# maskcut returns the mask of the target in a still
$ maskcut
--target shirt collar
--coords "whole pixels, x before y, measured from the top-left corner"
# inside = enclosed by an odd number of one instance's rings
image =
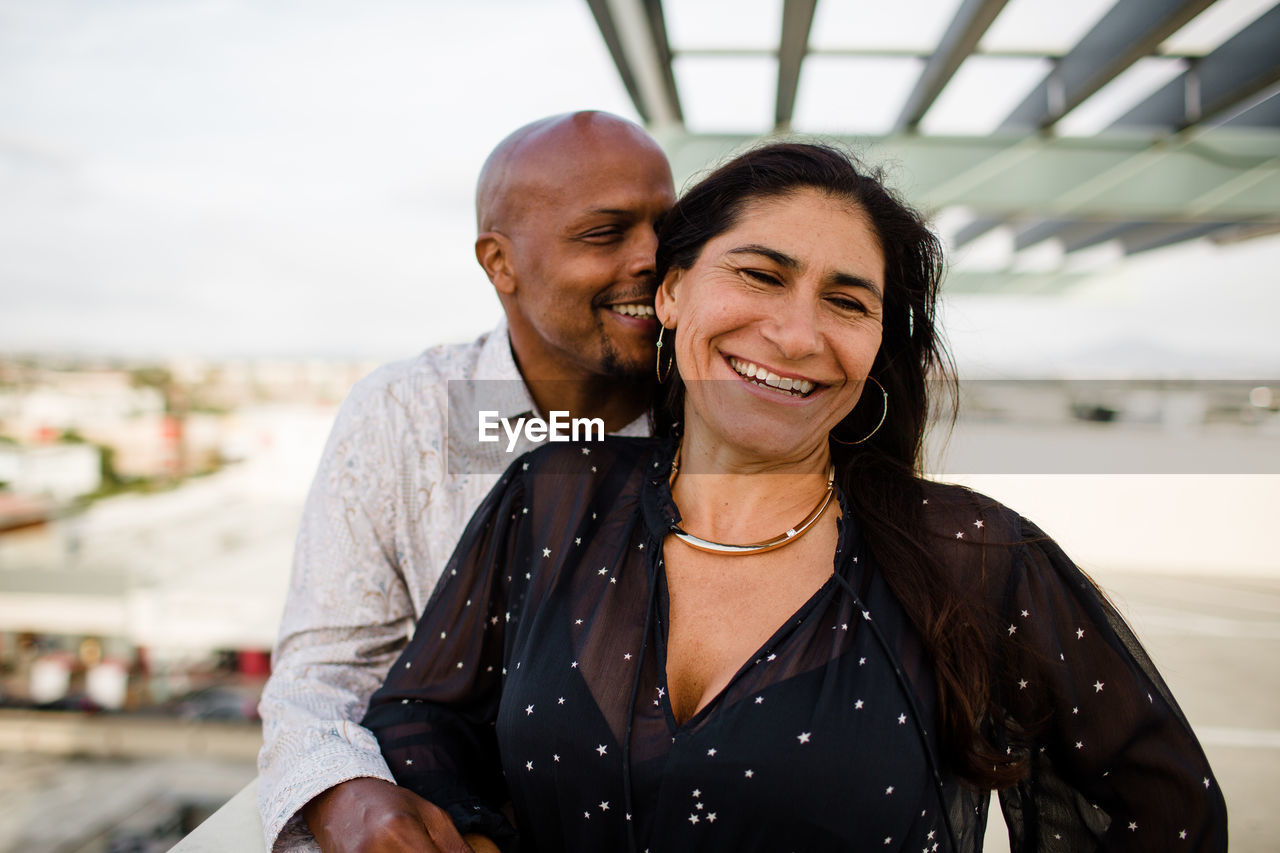
[[[484,341],[477,360],[475,378],[481,380],[502,380],[493,383],[491,388],[486,389],[486,400],[502,417],[513,418],[532,415],[538,411],[515,361],[510,342],[508,326],[504,316]],[[647,412],[642,414],[614,434],[644,438],[652,434]]]
[[[486,403],[496,409],[502,417],[512,418],[534,414],[537,409],[515,361],[511,347],[507,322],[504,316],[485,339],[478,356],[474,378],[478,380],[493,380],[485,382]]]

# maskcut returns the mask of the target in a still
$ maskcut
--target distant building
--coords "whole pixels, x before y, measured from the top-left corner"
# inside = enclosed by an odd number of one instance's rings
[[[98,491],[102,484],[101,467],[101,452],[98,447],[88,444],[52,444],[43,446],[27,447],[0,445],[0,484],[15,494],[47,496],[57,501],[66,501]]]

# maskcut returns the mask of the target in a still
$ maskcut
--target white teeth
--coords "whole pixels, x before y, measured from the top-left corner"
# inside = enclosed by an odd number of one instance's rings
[[[637,317],[655,317],[656,313],[654,307],[650,305],[638,304],[623,304],[610,306],[610,309],[617,313]]]
[[[758,382],[796,396],[804,396],[811,392],[816,385],[811,381],[797,378],[783,378],[753,363],[734,358],[728,360],[735,371],[746,378],[754,379]]]

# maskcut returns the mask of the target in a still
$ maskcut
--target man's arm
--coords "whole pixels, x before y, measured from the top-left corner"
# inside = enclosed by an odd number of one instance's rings
[[[259,802],[269,849],[316,849],[301,815],[302,808],[321,793],[346,780],[361,778],[393,780],[373,736],[358,724],[371,695],[406,642],[408,629],[416,614],[397,555],[395,514],[400,452],[392,437],[401,426],[382,409],[386,384],[367,381],[353,391],[338,416],[305,507],[297,542],[289,592],[273,661],[273,672],[263,694],[264,745],[259,758]]]

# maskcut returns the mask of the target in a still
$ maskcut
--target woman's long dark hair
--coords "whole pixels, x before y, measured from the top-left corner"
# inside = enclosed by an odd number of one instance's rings
[[[951,404],[941,408],[949,424],[955,416],[956,382],[953,367],[935,324],[936,297],[944,272],[942,245],[917,213],[884,186],[882,175],[867,169],[843,151],[822,144],[774,143],[750,150],[720,167],[685,193],[666,218],[660,234],[656,270],[660,282],[670,270],[692,268],[707,241],[733,227],[749,201],[782,197],[808,188],[851,203],[867,214],[885,259],[882,343],[870,372],[890,396],[884,422],[869,440],[854,446],[831,442],[832,452],[844,493],[865,528],[865,535],[886,580],[918,630],[934,668],[938,692],[943,748],[955,770],[974,785],[990,788],[1006,787],[1024,775],[1024,763],[993,744],[991,725],[1003,723],[992,701],[992,624],[979,595],[932,555],[921,506],[923,441],[930,416],[930,386]],[[872,432],[881,417],[880,394],[870,390],[832,433],[852,442]],[[654,416],[657,429],[671,428],[683,415],[683,385],[674,373],[670,392]]]

